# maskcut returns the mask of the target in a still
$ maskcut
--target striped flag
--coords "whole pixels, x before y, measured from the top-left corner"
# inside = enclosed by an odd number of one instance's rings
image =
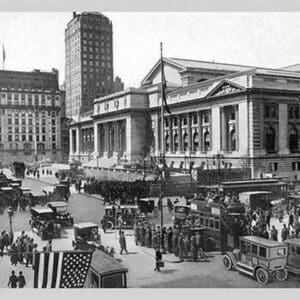
[[[62,251],[58,252],[39,252],[34,254],[34,262],[33,266],[34,270],[34,288],[82,288],[84,284],[90,265],[93,252],[89,251],[82,252],[76,251]]]

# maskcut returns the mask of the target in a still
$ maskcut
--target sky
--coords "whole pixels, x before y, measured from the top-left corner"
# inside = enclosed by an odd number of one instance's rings
[[[300,63],[300,13],[287,12],[283,13],[239,13],[173,12],[103,12],[113,22],[114,75],[121,77],[126,87],[138,87],[143,79],[160,57],[160,42],[163,42],[163,56],[172,57],[248,65],[272,68],[277,68]],[[4,45],[6,54],[5,69],[9,70],[30,71],[34,69],[49,70],[56,67],[59,71],[61,84],[64,79],[64,65],[65,61],[64,46],[64,31],[67,24],[72,18],[72,12],[20,12],[0,12],[0,44]],[[2,54],[0,67],[2,68]]]

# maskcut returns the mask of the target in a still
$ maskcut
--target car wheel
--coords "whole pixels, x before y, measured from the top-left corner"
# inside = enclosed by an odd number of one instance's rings
[[[269,275],[267,271],[266,270],[262,268],[258,268],[255,274],[256,279],[258,283],[262,285],[266,285],[268,283],[269,279]]]
[[[281,270],[277,270],[276,273],[276,278],[280,281],[285,281],[287,279],[288,275],[288,271],[285,269],[279,269]]]
[[[225,254],[227,255],[224,255],[222,260],[223,264],[223,267],[227,270],[233,269],[232,268],[232,261],[230,257],[228,256],[230,255]]]
[[[106,224],[105,228],[106,227],[108,229],[113,229],[114,227],[113,223],[111,221],[107,221]]]

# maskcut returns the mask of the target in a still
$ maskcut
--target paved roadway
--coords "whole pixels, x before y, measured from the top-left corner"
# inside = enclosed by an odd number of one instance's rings
[[[128,287],[179,288],[224,288],[228,287],[251,288],[261,288],[253,279],[241,275],[237,272],[223,270],[221,263],[221,255],[213,253],[207,262],[190,262],[178,263],[178,259],[172,254],[164,255],[164,259],[166,264],[161,273],[154,272],[154,250],[136,246],[133,238],[132,231],[126,231],[127,246],[129,254],[119,255],[118,235],[113,231],[101,234],[102,244],[114,247],[117,252],[115,256],[129,269],[128,278]],[[81,194],[76,193],[72,193],[68,205],[68,209],[75,217],[76,222],[92,221],[99,224],[104,212],[103,202],[101,200]],[[29,231],[30,229],[28,222],[29,218],[29,212],[16,212],[13,218],[13,226],[15,231],[25,230],[34,237],[40,249],[45,242],[41,242],[37,236]],[[73,232],[71,228],[64,231],[63,239],[53,240],[53,246],[54,250],[71,249],[71,244],[73,237]],[[6,255],[0,259],[0,287],[6,287],[9,274],[12,269],[10,265],[9,257]],[[272,288],[300,287],[300,277],[294,276],[290,276],[288,280],[284,282],[272,281],[265,287]],[[35,179],[27,178],[23,181],[23,185],[36,189],[42,189],[46,185],[42,181],[49,181],[49,179],[41,177],[39,181]],[[22,265],[13,268],[17,271],[23,271],[27,280],[27,287],[32,287],[32,281],[33,273],[31,268],[27,268]],[[8,230],[8,218],[6,210],[3,215],[0,215],[0,230],[4,229]]]

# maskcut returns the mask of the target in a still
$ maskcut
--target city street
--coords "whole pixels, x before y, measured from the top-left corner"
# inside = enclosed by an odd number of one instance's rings
[[[164,255],[165,267],[160,273],[154,272],[154,267],[155,261],[153,249],[137,246],[135,244],[132,230],[126,230],[126,237],[129,254],[120,255],[119,250],[118,233],[114,231],[108,231],[105,235],[101,230],[101,240],[103,245],[113,247],[116,252],[115,257],[121,261],[128,269],[128,287],[157,287],[161,288],[182,287],[190,288],[203,287],[209,288],[218,287],[242,287],[240,288],[260,287],[256,281],[242,275],[235,271],[227,271],[223,269],[221,261],[221,255],[218,253],[209,253],[209,261],[195,262],[188,262],[179,263],[177,258],[172,254]],[[75,222],[81,222],[90,221],[99,225],[104,212],[104,207],[100,197],[91,196],[75,193],[73,189],[68,204],[68,210],[75,216]],[[24,230],[35,239],[39,246],[40,251],[47,241],[42,242],[38,236],[30,231],[30,227],[28,221],[30,217],[29,211],[25,212],[21,212],[17,211],[13,217],[13,228],[16,236],[20,235],[20,231]],[[62,239],[53,239],[53,250],[63,250],[72,249],[72,242],[74,234],[72,228],[63,230]],[[56,183],[53,177],[42,176],[39,180],[31,178],[25,178],[23,181],[23,186],[29,187],[33,190],[41,190],[46,186],[45,182]],[[5,287],[8,279],[9,273],[11,269],[9,256],[6,255],[0,259],[0,265],[2,270],[7,270],[7,272],[1,272],[0,279],[0,287]],[[300,278],[296,276],[291,276],[286,282],[279,282],[275,280],[269,283],[266,287],[278,287],[282,288],[289,287],[297,287],[300,282]],[[32,282],[33,272],[31,268],[27,268],[22,265],[12,268],[18,271],[23,271],[27,280],[27,288],[32,287]],[[9,230],[9,221],[7,211],[0,216],[0,226],[1,230]],[[163,214],[167,215],[169,214],[166,210]],[[167,218],[171,221],[171,215]]]

